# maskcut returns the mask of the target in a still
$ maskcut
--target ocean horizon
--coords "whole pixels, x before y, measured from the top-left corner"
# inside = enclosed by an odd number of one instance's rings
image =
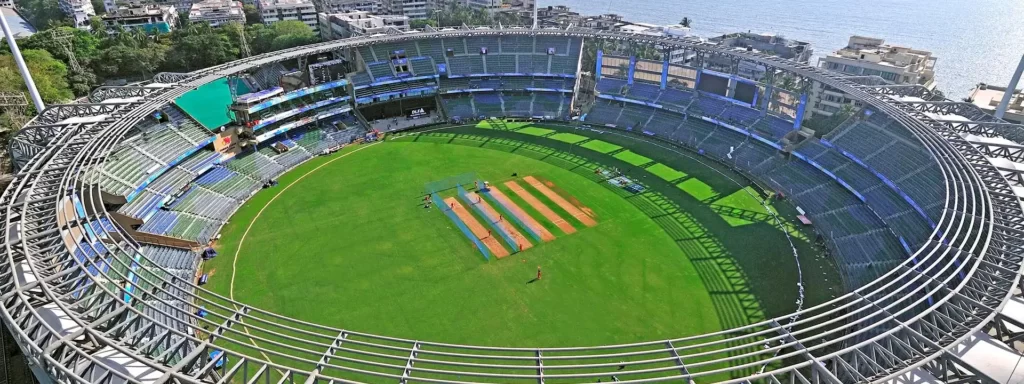
[[[1006,86],[1024,51],[1024,1],[1002,0],[939,0],[928,2],[901,0],[819,0],[812,2],[793,0],[760,1],[756,0],[595,0],[550,0],[539,2],[540,6],[565,5],[584,15],[615,13],[630,21],[660,24],[676,24],[685,16],[691,20],[692,34],[707,37],[736,32],[772,33],[812,43],[815,55],[810,64],[817,65],[818,58],[845,46],[851,34],[885,39],[887,43],[931,51],[937,57],[936,72],[938,88],[950,98],[957,100],[966,97],[977,82]]]

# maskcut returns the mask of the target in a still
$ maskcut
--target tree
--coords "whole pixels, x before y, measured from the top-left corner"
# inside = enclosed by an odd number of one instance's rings
[[[171,49],[167,52],[165,66],[169,71],[190,71],[220,64],[239,57],[238,48],[231,43],[231,41],[225,33],[218,32],[206,24],[191,24],[189,28],[177,30],[171,36]]]
[[[74,96],[66,80],[67,68],[64,63],[56,59],[48,51],[35,49],[24,49],[22,53],[26,64],[30,71],[37,88],[43,101],[47,103],[61,103],[71,101]],[[0,55],[0,92],[27,92],[27,88],[17,68],[12,55]]]
[[[100,13],[106,13],[106,6],[104,2],[104,0],[91,0],[91,3],[93,7],[95,12]]]
[[[683,27],[686,28],[690,28],[691,24],[691,20],[687,17],[683,17],[679,24]]]
[[[148,78],[153,76],[164,62],[166,57],[167,48],[158,44],[143,46],[132,44],[116,44],[103,50],[95,68],[97,73],[107,79],[122,79],[139,80]]]
[[[416,19],[410,21],[410,27],[414,29],[421,29],[427,27],[425,26],[429,26],[438,27],[436,19],[426,18],[428,19]]]
[[[58,26],[72,24],[60,8],[57,1],[49,0],[18,0],[16,3],[17,7],[29,22],[39,30],[47,29]]]
[[[246,24],[261,24],[261,19],[259,11],[254,5],[250,4],[243,5],[243,11],[245,16]]]

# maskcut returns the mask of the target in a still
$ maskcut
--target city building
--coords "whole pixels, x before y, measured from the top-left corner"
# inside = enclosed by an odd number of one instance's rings
[[[96,14],[93,4],[90,0],[58,0],[58,6],[71,20],[76,28],[87,29],[90,27],[90,18]]]
[[[324,40],[341,39],[356,36],[381,34],[390,30],[405,31],[409,30],[409,20],[408,16],[392,15],[373,15],[363,11],[353,11],[351,12],[330,14],[324,13],[318,13],[319,30]]]
[[[259,11],[260,17],[263,24],[268,25],[281,21],[292,20],[300,21],[304,23],[314,30],[317,28],[317,13],[316,8],[311,0],[257,0],[256,6]]]
[[[856,36],[852,36],[847,46],[820,59],[819,67],[853,76],[878,76],[889,82],[896,84],[919,84],[932,90],[935,86],[934,67],[937,59],[931,52],[893,45],[885,44],[883,39]],[[853,104],[843,93],[816,83],[812,97],[813,102],[808,110],[808,118],[817,115],[829,116],[842,109],[844,104]]]
[[[381,14],[384,8],[382,0],[313,0],[318,12],[331,14],[338,13],[344,13],[354,11],[362,11],[374,14]]]
[[[0,7],[0,11],[10,27],[13,35],[15,39],[24,38],[36,33],[36,29],[15,9],[10,7]]]
[[[142,29],[148,34],[163,33],[168,33],[178,25],[178,12],[174,6],[164,6],[137,2],[130,5],[119,7],[103,16],[102,19],[108,33],[115,33],[119,30]]]
[[[1006,87],[993,86],[982,83],[976,86],[971,92],[967,100],[982,109],[989,113],[994,113],[1002,100],[1007,90]],[[1006,121],[1019,124],[1024,124],[1024,91],[1018,89],[1013,91],[1012,97],[1003,117]]]
[[[388,14],[406,16],[410,19],[423,19],[428,18],[437,5],[438,0],[383,0],[384,12]]]
[[[760,53],[783,58],[807,64],[813,55],[812,45],[807,42],[792,40],[773,34],[760,34],[748,32],[740,32],[709,38],[709,42],[717,45],[735,50]],[[760,81],[765,76],[766,70],[764,65],[744,61],[739,63],[738,74],[744,77]],[[712,55],[707,58],[708,64],[712,68],[728,72],[732,65],[732,61],[722,56]]]
[[[13,8],[16,6],[13,0],[0,0],[0,8]]]
[[[792,40],[786,38],[775,34],[764,33],[760,34],[748,32],[740,32],[709,38],[709,42],[725,47],[741,48],[745,50],[767,54],[803,63],[808,63],[813,54],[812,45],[807,42]]]
[[[502,12],[508,12],[529,11],[532,19],[532,10],[537,0],[465,0],[465,5],[473,9],[480,9],[485,10],[491,13]]]
[[[558,6],[548,6],[537,9],[538,26],[543,27],[564,27],[570,25],[581,25],[582,16],[578,13],[573,11],[567,6],[560,5]],[[519,13],[520,19],[532,26],[533,11],[532,8],[520,10]]]
[[[239,1],[231,0],[207,0],[195,3],[191,6],[189,17],[190,22],[206,22],[214,27],[218,27],[226,23],[234,21],[245,24],[245,17],[242,5]]]

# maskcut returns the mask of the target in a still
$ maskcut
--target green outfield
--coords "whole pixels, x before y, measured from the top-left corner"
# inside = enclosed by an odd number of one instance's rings
[[[346,329],[412,339],[453,343],[516,346],[568,346],[634,342],[713,332],[792,312],[797,293],[795,261],[785,234],[791,234],[806,270],[804,285],[821,287],[808,291],[808,305],[828,299],[838,279],[808,240],[809,236],[790,223],[776,224],[768,215],[777,211],[789,216],[788,207],[763,207],[756,189],[723,176],[711,165],[685,160],[645,143],[566,130],[559,127],[518,124],[494,129],[463,127],[393,138],[385,142],[346,149],[343,153],[314,159],[283,176],[279,187],[261,191],[244,205],[224,228],[217,249],[221,256],[204,265],[204,271],[213,273],[209,289],[247,304],[296,319]],[[489,181],[557,238],[499,260],[485,261],[464,234],[436,207],[423,208],[423,184],[471,171]],[[576,232],[567,234],[502,183],[529,175],[552,182],[559,191],[590,209],[599,224],[588,228],[535,190],[532,195],[567,220]],[[649,189],[635,196],[602,180],[596,169],[619,168]],[[539,265],[543,270],[543,280],[531,282]]]

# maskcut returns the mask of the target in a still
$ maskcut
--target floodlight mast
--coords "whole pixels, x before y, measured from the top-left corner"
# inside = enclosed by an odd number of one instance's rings
[[[537,29],[538,27],[538,0],[534,0],[533,3],[534,3],[533,8],[533,22],[532,29]]]
[[[1024,55],[1022,55],[1020,62],[1005,91],[1002,99],[995,112],[994,116],[997,118],[1002,119],[1015,92],[1015,90],[1020,80],[1022,73],[1024,73]]]
[[[45,106],[38,91],[21,53],[18,47],[6,18],[0,15],[0,27],[6,38],[15,61],[21,75],[26,84],[29,93],[38,114],[42,112]]]

